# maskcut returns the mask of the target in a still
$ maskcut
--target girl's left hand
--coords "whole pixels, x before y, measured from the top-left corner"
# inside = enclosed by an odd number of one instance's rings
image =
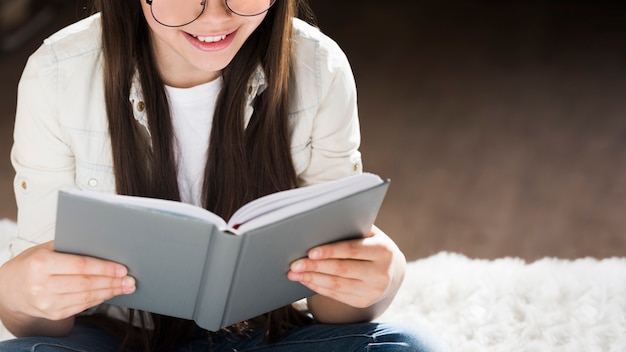
[[[381,230],[373,225],[371,233],[363,238],[319,246],[310,250],[307,257],[293,262],[287,277],[293,281],[298,281],[319,294],[356,308],[366,308],[393,296],[399,288],[404,277],[406,262],[405,257],[394,242]]]

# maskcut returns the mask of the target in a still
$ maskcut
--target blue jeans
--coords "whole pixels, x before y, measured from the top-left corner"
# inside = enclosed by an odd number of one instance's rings
[[[270,345],[263,342],[263,331],[254,331],[242,337],[219,333],[213,336],[211,343],[205,338],[193,340],[179,347],[175,352],[192,351],[221,352],[244,352],[248,351],[263,352],[378,352],[430,352],[449,351],[448,346],[431,332],[408,325],[392,323],[365,323],[337,325],[318,324],[294,329],[278,342]],[[119,342],[99,329],[85,325],[77,324],[68,336],[59,338],[41,337],[28,337],[0,342],[0,352],[102,352],[118,351]]]

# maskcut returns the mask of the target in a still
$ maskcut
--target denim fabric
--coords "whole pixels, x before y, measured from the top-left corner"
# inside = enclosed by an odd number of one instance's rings
[[[28,351],[39,352],[55,352],[59,351],[68,352],[68,351],[75,352],[112,352],[117,351],[119,342],[113,337],[94,327],[76,324],[70,335],[58,338],[50,337],[31,337],[21,338],[0,342],[0,352],[24,352]]]
[[[364,323],[336,325],[319,324],[292,330],[279,342],[269,345],[263,342],[263,331],[252,332],[243,337],[234,336],[223,333],[213,335],[211,341],[204,338],[194,340],[177,349],[177,352],[189,351],[224,352],[294,352],[431,352],[450,351],[446,344],[426,328],[394,323]],[[0,352],[86,352],[115,351],[119,348],[117,341],[97,328],[77,325],[69,336],[60,338],[36,337],[24,338],[0,342]]]

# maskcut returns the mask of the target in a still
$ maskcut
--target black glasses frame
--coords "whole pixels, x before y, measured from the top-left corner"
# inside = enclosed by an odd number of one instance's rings
[[[164,26],[173,28],[182,27],[192,23],[198,19],[202,15],[206,9],[206,4],[207,0],[201,0],[202,9],[196,17],[192,20],[186,23],[178,25],[174,25],[166,24],[160,21],[155,15],[152,6],[154,0],[145,0],[146,4],[150,5],[151,14],[155,21]],[[229,11],[239,16],[246,17],[252,17],[260,15],[268,11],[274,4],[277,0],[272,0],[272,1],[267,9],[258,13],[254,14],[242,14],[235,11],[231,8],[229,4],[229,0],[224,0],[225,3]]]

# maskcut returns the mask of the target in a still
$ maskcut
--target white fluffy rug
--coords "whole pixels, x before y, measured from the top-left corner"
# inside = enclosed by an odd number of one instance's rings
[[[532,263],[512,258],[505,258],[491,261],[468,258],[458,254],[440,253],[430,257],[409,263],[406,280],[394,303],[380,320],[409,322],[428,326],[446,339],[454,351],[498,352],[551,351],[619,352],[626,351],[626,257],[597,260],[587,258],[571,261],[546,258]],[[15,224],[9,221],[0,221],[0,249],[4,249],[9,236],[15,232]],[[11,336],[0,328],[0,340]],[[7,258],[6,250],[0,250],[0,260]]]
[[[597,260],[588,258],[571,261],[546,258],[532,263],[526,263],[519,259],[505,258],[492,261],[471,259],[458,254],[440,253],[435,256],[409,263],[406,280],[393,305],[381,319],[424,323],[431,327],[446,339],[454,351],[507,351],[598,351],[609,352],[626,351],[626,258],[616,258]]]

